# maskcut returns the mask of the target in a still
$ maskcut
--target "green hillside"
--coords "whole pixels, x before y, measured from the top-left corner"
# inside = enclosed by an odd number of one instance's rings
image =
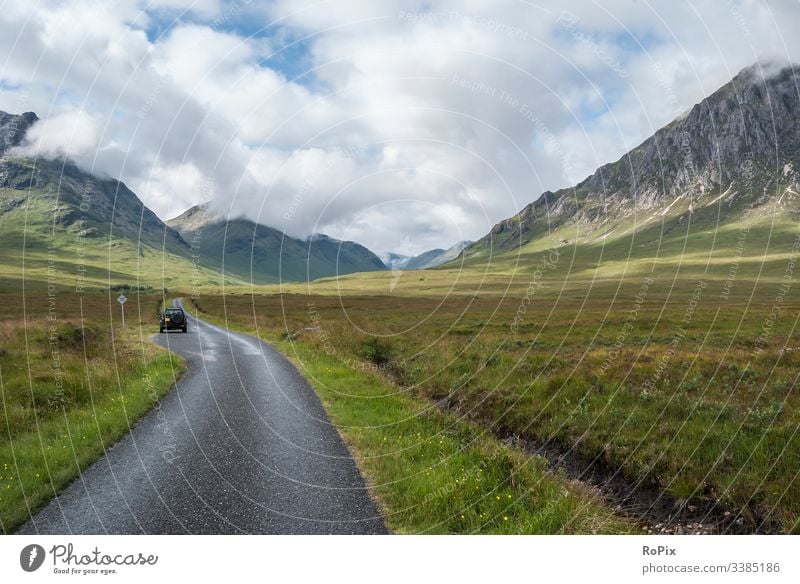
[[[11,289],[24,280],[30,286],[53,284],[69,288],[124,287],[161,288],[179,285],[219,286],[224,282],[219,273],[192,263],[190,246],[173,230],[165,225],[120,181],[95,177],[69,162],[42,159],[34,160],[5,154],[0,160],[1,187],[0,192],[0,275]],[[231,284],[240,283],[238,279],[230,277],[225,280]]]
[[[368,249],[354,242],[341,241],[322,235],[317,235],[305,241],[287,236],[279,230],[241,218],[226,220],[206,210],[205,206],[195,206],[167,223],[173,227],[195,248],[204,264],[257,284],[285,281],[303,282],[319,278],[361,272],[385,270],[383,262]]]
[[[227,221],[211,220],[194,208],[174,220],[175,229],[163,222],[122,182],[109,178],[102,178],[83,170],[67,159],[27,158],[13,148],[21,144],[25,131],[38,120],[32,112],[18,116],[0,112],[0,274],[12,289],[24,279],[37,286],[49,281],[65,287],[123,287],[150,289],[234,286],[284,281],[305,281],[325,276],[386,269],[380,259],[364,247],[353,242],[344,242],[320,235],[305,241],[286,236],[278,230],[243,219]]]

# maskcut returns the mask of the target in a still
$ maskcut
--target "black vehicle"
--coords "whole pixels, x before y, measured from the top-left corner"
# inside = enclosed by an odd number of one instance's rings
[[[169,330],[181,330],[183,333],[187,333],[187,316],[181,307],[172,307],[166,309],[160,317],[160,333],[163,333]]]

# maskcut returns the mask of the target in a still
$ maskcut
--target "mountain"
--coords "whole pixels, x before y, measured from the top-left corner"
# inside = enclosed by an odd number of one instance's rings
[[[800,190],[795,170],[800,162],[800,76],[792,66],[777,69],[771,66],[754,65],[743,70],[735,78],[616,161],[601,167],[593,174],[573,187],[545,193],[514,216],[495,225],[490,233],[467,248],[464,253],[467,258],[482,258],[523,247],[545,248],[576,244],[598,245],[658,227],[648,248],[641,250],[642,254],[653,253],[655,242],[670,234],[676,226],[690,220],[693,225],[719,226],[747,215],[754,218],[776,212],[793,221],[798,215],[797,194]],[[631,253],[640,253],[637,245]]]
[[[412,259],[412,256],[409,256],[392,252],[387,252],[381,256],[381,259],[387,268],[393,270],[404,269],[408,261]]]
[[[305,281],[323,277],[356,272],[383,270],[387,268],[376,255],[366,248],[354,242],[337,240],[324,235],[316,235],[304,240],[290,237],[276,229],[241,218],[226,219],[208,209],[208,205],[199,205],[168,221],[196,250],[202,262],[256,283],[264,283],[280,281]]]
[[[5,261],[0,263],[0,275],[18,279],[23,263],[28,276],[39,272],[49,278],[51,274],[48,267],[51,259],[59,278],[66,285],[86,281],[86,285],[170,285],[272,282],[282,279],[299,281],[359,271],[384,270],[385,266],[372,252],[357,243],[339,241],[320,234],[305,241],[284,236],[277,230],[242,219],[227,221],[209,214],[204,207],[193,207],[166,225],[121,181],[96,176],[83,170],[68,159],[29,158],[21,149],[26,132],[39,120],[33,112],[17,115],[0,112],[0,249],[6,250]]]
[[[442,264],[452,260],[458,257],[462,250],[472,242],[468,241],[462,241],[447,249],[435,249],[427,251],[415,256],[408,256],[391,252],[385,253],[382,259],[387,268],[394,270],[411,270],[431,268]]]
[[[15,115],[0,111],[0,155],[21,143],[29,127],[39,120],[35,113],[31,112],[27,112],[20,115]]]
[[[436,249],[425,252],[409,259],[405,264],[402,269],[424,269],[434,267],[456,259],[466,247],[473,243],[469,241],[461,241],[447,249]]]
[[[67,159],[29,158],[13,147],[22,144],[26,131],[39,120],[32,112],[16,115],[0,112],[0,248],[6,251],[4,266],[15,279],[24,256],[26,273],[33,274],[38,269],[46,270],[51,259],[56,272],[74,277],[80,269],[81,278],[97,283],[128,282],[145,276],[153,282],[176,282],[191,273],[190,248],[177,232],[166,225],[122,182],[109,178],[102,178],[86,172]]]
[[[101,178],[83,171],[68,160],[31,159],[15,157],[11,151],[0,159],[0,173],[4,180],[0,207],[3,223],[13,222],[20,215],[27,214],[29,223],[35,211],[50,228],[58,228],[68,233],[79,233],[84,240],[126,239],[138,244],[179,254],[187,253],[188,247],[178,233],[164,224],[125,184],[113,179]]]

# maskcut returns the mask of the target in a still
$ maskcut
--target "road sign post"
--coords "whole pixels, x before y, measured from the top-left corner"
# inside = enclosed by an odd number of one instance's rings
[[[126,327],[125,326],[124,309],[124,305],[127,300],[127,299],[122,293],[117,299],[117,300],[120,304],[121,308],[121,316],[122,328]]]

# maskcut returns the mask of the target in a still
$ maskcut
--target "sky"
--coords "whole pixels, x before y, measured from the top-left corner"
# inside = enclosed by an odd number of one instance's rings
[[[755,62],[800,62],[800,4],[792,0],[737,0],[648,2],[643,0],[478,1],[312,0],[149,0],[0,1],[0,110],[16,113],[33,110],[42,119],[30,130],[24,150],[32,156],[70,157],[89,172],[121,179],[164,220],[206,200],[221,214],[246,217],[302,238],[316,232],[362,243],[374,251],[410,255],[485,235],[495,223],[512,215],[547,191],[574,185],[603,164],[616,159]]]

